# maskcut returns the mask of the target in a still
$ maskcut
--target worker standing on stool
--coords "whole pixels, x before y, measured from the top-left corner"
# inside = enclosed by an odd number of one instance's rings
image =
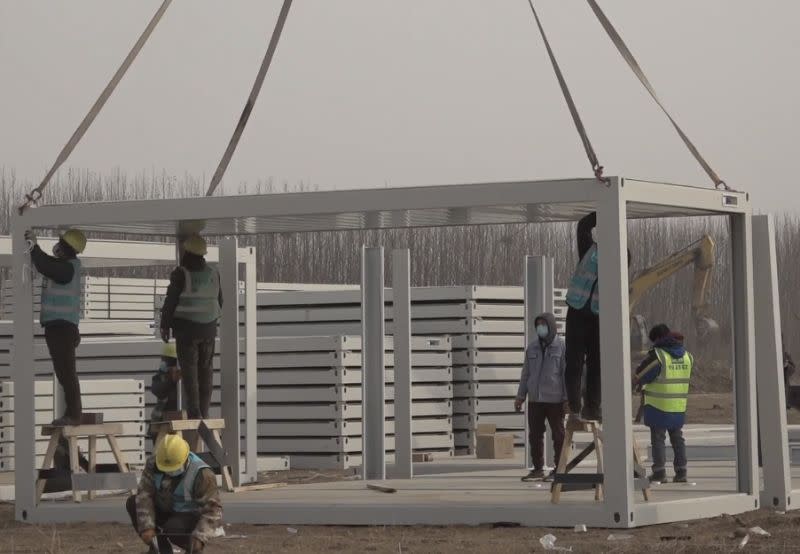
[[[80,386],[76,366],[76,349],[80,342],[79,324],[81,312],[81,263],[77,256],[85,250],[86,239],[83,233],[75,228],[65,232],[53,248],[53,256],[48,255],[38,246],[36,236],[30,231],[25,232],[25,237],[31,246],[30,254],[34,267],[43,277],[41,295],[40,322],[44,330],[45,338],[57,379],[64,391],[66,410],[64,414],[53,421],[52,425],[77,425],[81,423],[82,407]]]
[[[687,464],[685,442],[682,431],[685,420],[690,380],[693,367],[693,356],[684,349],[684,337],[678,333],[673,333],[664,323],[651,328],[649,339],[654,346],[637,369],[633,379],[634,387],[641,387],[644,393],[644,424],[650,427],[653,463],[650,482],[667,483],[666,466],[665,438],[668,433],[674,454],[675,483],[687,483]]]
[[[565,365],[565,348],[564,339],[557,335],[557,324],[554,314],[544,313],[535,318],[535,327],[538,338],[529,344],[525,352],[525,358],[518,391],[514,404],[515,411],[520,412],[527,396],[528,403],[529,440],[533,469],[527,476],[523,477],[523,481],[541,479],[545,479],[544,466],[544,443],[545,421],[550,425],[556,462],[561,452],[565,436],[564,417],[564,404],[567,398],[564,379]]]
[[[212,369],[217,331],[217,322],[221,313],[222,299],[219,272],[207,264],[204,257],[207,252],[206,243],[200,236],[194,235],[185,240],[181,265],[172,272],[161,314],[161,335],[164,342],[169,342],[171,331],[175,338],[178,360],[181,370],[184,394],[183,403],[190,419],[208,419],[212,387]]]
[[[126,508],[135,529],[145,544],[150,545],[150,553],[173,553],[172,543],[189,553],[201,552],[215,534],[216,528],[221,524],[222,506],[214,473],[202,459],[190,451],[188,443],[180,436],[172,434],[166,436],[154,455],[148,459],[138,487],[137,494],[127,498]]]
[[[178,366],[176,348],[175,343],[166,343],[162,350],[160,367],[152,378],[151,385],[151,391],[158,401],[151,414],[151,423],[163,421],[165,412],[173,412],[178,410],[178,384],[181,379],[181,372]],[[150,434],[154,444],[158,434],[151,426]]]

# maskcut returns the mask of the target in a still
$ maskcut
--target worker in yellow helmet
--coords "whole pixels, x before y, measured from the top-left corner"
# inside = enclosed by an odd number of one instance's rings
[[[36,237],[32,231],[26,231],[25,238],[29,242],[31,259],[35,268],[42,276],[40,323],[44,329],[45,338],[52,361],[55,374],[64,392],[66,408],[65,414],[53,421],[53,425],[76,425],[80,423],[82,412],[81,392],[76,367],[76,349],[80,342],[79,324],[81,313],[82,290],[81,285],[81,263],[78,257],[86,247],[86,237],[79,229],[69,229],[61,235],[53,250],[53,256],[48,255],[38,246]]]
[[[155,454],[149,457],[139,483],[136,494],[129,497],[126,502],[126,508],[135,529],[145,544],[149,545],[151,553],[173,553],[172,544],[190,553],[201,552],[215,534],[216,529],[220,526],[222,517],[222,506],[214,472],[200,457],[190,451],[189,444],[179,435],[171,434],[165,436],[156,449]]]
[[[184,407],[191,419],[208,418],[212,388],[212,363],[214,355],[218,320],[221,313],[222,295],[218,270],[207,264],[204,257],[207,252],[206,241],[197,235],[192,235],[183,242],[184,251],[180,265],[172,272],[161,314],[161,336],[165,343],[169,341],[171,334],[175,338],[178,361],[181,369],[184,394]]]
[[[181,372],[177,360],[176,345],[171,342],[163,345],[159,367],[151,381],[151,391],[158,401],[151,414],[151,422],[158,422],[163,420],[166,412],[173,412],[178,410],[178,384],[181,379]],[[157,434],[151,427],[151,438],[155,441]]]

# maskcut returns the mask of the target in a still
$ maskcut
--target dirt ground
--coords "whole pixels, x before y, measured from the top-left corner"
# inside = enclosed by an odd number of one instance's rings
[[[800,552],[800,513],[761,510],[737,517],[725,516],[708,520],[649,527],[631,530],[591,530],[580,534],[571,529],[519,528],[499,524],[476,527],[365,527],[284,526],[225,525],[226,536],[210,544],[206,552],[263,553],[310,553],[314,552],[365,553],[450,553],[461,552],[495,554],[546,552],[539,539],[550,533],[557,537],[556,545],[570,548],[577,553],[620,552],[624,553],[655,552],[706,553],[725,552]],[[33,553],[64,554],[93,552],[102,553],[142,553],[147,551],[130,526],[118,524],[80,524],[37,526],[14,522],[13,504],[0,504],[0,553]],[[732,423],[732,403],[729,394],[696,394],[690,398],[688,419],[690,423]],[[260,482],[309,483],[352,478],[353,471],[332,472],[289,471],[261,475]],[[758,526],[771,534],[768,538],[751,533],[745,548],[739,547],[746,530]],[[789,416],[790,423],[800,423],[800,412],[792,410]],[[610,536],[622,537],[611,541]]]

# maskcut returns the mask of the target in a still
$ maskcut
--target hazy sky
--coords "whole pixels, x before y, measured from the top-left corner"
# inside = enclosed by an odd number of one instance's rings
[[[589,176],[589,169],[525,0],[295,0],[273,66],[225,180],[228,185],[271,177],[292,183],[306,181],[327,189]],[[757,208],[770,211],[800,208],[796,193],[800,139],[800,2],[785,0],[603,0],[601,4],[630,45],[663,99],[718,172],[734,187],[751,191]],[[233,130],[265,49],[281,2],[276,0],[175,0],[143,51],[67,165],[106,172],[117,166],[130,173],[155,170],[210,178]],[[157,0],[0,0],[0,165],[31,181],[39,180],[161,2]],[[606,173],[710,186],[710,182],[625,65],[583,0],[538,0],[542,16]]]

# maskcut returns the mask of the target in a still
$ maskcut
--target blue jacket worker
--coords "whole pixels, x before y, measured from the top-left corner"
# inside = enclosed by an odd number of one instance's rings
[[[515,411],[520,412],[526,397],[528,402],[528,416],[529,440],[533,469],[523,480],[541,479],[545,477],[544,470],[544,444],[545,422],[550,426],[556,460],[561,451],[565,435],[564,421],[567,396],[565,385],[566,349],[563,337],[558,336],[555,316],[549,312],[538,316],[535,320],[537,338],[527,346],[517,396],[514,402]]]
[[[666,325],[661,324],[650,329],[649,338],[653,347],[637,369],[633,379],[634,386],[642,389],[644,396],[644,423],[650,428],[653,460],[651,482],[667,483],[665,464],[666,457],[665,446],[665,437],[669,435],[674,454],[675,483],[685,483],[687,479],[687,464],[685,444],[682,431],[685,420],[691,375],[693,367],[693,356],[684,349],[684,338],[681,334],[672,332]]]

